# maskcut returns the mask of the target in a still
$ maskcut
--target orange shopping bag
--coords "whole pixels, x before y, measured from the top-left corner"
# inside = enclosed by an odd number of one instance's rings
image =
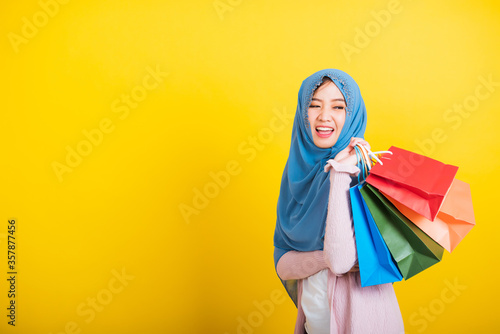
[[[471,197],[470,186],[466,183],[457,179],[454,179],[449,191],[434,221],[430,220],[410,209],[393,198],[381,191],[384,196],[405,216],[435,241],[448,251],[451,252],[475,225],[475,221]]]

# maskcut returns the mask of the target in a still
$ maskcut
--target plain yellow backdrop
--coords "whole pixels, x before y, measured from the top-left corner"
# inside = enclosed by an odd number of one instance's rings
[[[343,69],[358,82],[368,110],[367,140],[376,151],[399,146],[460,167],[457,177],[471,184],[477,225],[460,245],[440,263],[413,278],[394,285],[408,333],[492,333],[498,330],[498,255],[499,239],[498,204],[500,73],[500,5],[494,1],[418,1],[402,0],[289,2],[236,0],[198,1],[120,0],[96,1],[34,0],[4,3],[0,16],[2,72],[0,236],[1,269],[0,294],[0,333],[146,333],[292,333],[297,311],[282,287],[273,267],[273,237],[280,180],[287,159],[298,90],[303,79],[324,67]],[[8,325],[7,227],[9,218],[16,220],[16,327]]]

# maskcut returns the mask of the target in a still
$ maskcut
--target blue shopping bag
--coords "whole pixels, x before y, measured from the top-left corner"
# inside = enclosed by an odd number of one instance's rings
[[[394,282],[402,280],[402,276],[378,229],[360,192],[361,184],[350,188],[350,195],[356,241],[357,250],[361,281],[361,286],[364,287],[374,285]]]

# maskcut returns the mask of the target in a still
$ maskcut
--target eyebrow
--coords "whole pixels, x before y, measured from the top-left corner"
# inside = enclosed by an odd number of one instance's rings
[[[340,101],[345,103],[345,100],[341,98],[336,98],[338,99],[331,99],[331,101]],[[322,102],[324,100],[317,98],[312,98],[312,101],[318,101]]]

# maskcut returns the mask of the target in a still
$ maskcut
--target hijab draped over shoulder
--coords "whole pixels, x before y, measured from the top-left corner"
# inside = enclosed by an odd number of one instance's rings
[[[298,103],[294,120],[289,154],[282,177],[277,207],[277,218],[274,239],[274,260],[275,268],[282,255],[291,250],[300,251],[309,251],[322,250],[324,235],[330,184],[329,179],[329,172],[325,173],[324,168],[327,160],[332,159],[342,150],[347,147],[352,137],[364,138],[367,117],[365,105],[358,86],[351,76],[344,72],[336,69],[325,69],[315,73],[308,77],[302,82],[298,95]],[[325,76],[330,78],[340,90],[346,102],[346,119],[336,144],[330,148],[319,148],[314,144],[308,118],[308,110],[314,91],[321,83]]]

